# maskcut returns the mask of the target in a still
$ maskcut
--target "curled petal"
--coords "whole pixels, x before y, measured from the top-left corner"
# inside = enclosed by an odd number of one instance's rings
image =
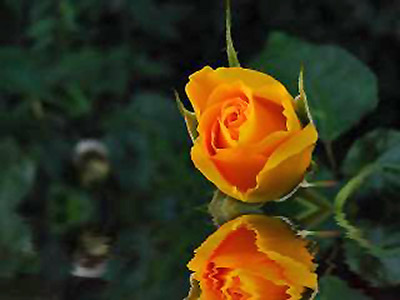
[[[241,198],[249,202],[260,202],[279,199],[292,191],[303,179],[307,169],[311,163],[312,153],[317,137],[317,133],[313,125],[309,124],[306,128],[294,135],[285,142],[280,145],[272,154],[263,168],[257,176],[257,187],[247,191]]]
[[[211,159],[223,177],[240,191],[246,191],[251,188],[256,186],[256,177],[265,164],[266,160],[266,157],[257,153],[249,153],[241,148],[235,148],[233,149],[220,149]]]
[[[283,107],[271,101],[261,101],[257,98],[251,97],[250,103],[248,121],[241,126],[240,131],[239,143],[242,145],[258,142],[274,132],[286,130],[286,120],[283,114]]]
[[[214,71],[211,67],[207,66],[200,70],[196,72],[189,77],[189,83],[187,84],[185,89],[189,99],[193,107],[197,117],[199,119],[206,106],[207,100],[209,96],[214,89],[220,82],[215,76]]]

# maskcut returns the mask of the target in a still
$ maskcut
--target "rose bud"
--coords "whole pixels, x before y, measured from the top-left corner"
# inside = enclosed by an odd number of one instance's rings
[[[282,84],[270,76],[253,70],[241,68],[219,68],[215,70],[210,67],[206,67],[191,75],[189,82],[186,86],[186,93],[193,107],[198,123],[197,131],[198,133],[191,151],[191,156],[195,165],[207,179],[214,183],[216,187],[229,196],[245,202],[262,202],[279,199],[288,195],[303,181],[305,174],[311,163],[313,150],[318,137],[314,123],[302,124],[295,110],[295,101]]]

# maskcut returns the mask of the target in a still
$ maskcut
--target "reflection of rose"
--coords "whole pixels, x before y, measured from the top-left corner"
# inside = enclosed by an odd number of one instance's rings
[[[315,266],[312,261],[313,257],[306,248],[307,243],[295,235],[286,223],[280,219],[257,215],[247,215],[228,222],[223,225],[206,240],[195,252],[195,257],[189,262],[188,267],[193,272],[193,279],[198,281],[201,291],[198,300],[243,300],[247,299],[270,300],[299,300],[306,289],[317,290],[317,277],[315,273]]]
[[[311,161],[311,155],[318,135],[314,125],[310,123],[303,128],[294,109],[294,100],[282,84],[268,75],[252,70],[240,68],[219,68],[214,71],[211,67],[206,67],[190,76],[190,80],[186,87],[186,93],[194,108],[199,123],[198,130],[199,135],[195,142],[191,153],[193,162],[199,170],[223,192],[237,199],[247,202],[261,202],[280,198],[289,193],[301,182]]]

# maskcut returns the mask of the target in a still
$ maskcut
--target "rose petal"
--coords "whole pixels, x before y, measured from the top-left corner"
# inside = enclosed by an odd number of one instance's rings
[[[307,169],[311,162],[311,157],[317,137],[317,133],[313,125],[309,124],[302,130],[293,135],[285,142],[280,145],[271,155],[266,164],[257,176],[257,186],[247,192],[241,197],[248,202],[262,202],[281,198],[292,191],[302,180]]]
[[[290,99],[292,98],[284,86],[278,81],[271,76],[254,70],[241,68],[219,68],[215,70],[215,75],[223,81],[223,82],[228,83],[234,82],[239,80],[243,82],[249,88],[254,91],[260,91],[260,94],[263,98],[272,100],[273,101],[278,101],[277,104],[280,104],[280,99]]]
[[[289,132],[285,131],[277,131],[273,133],[272,133],[262,140],[256,144],[246,145],[247,151],[252,152],[263,154],[266,157],[270,157],[275,150],[283,143],[287,141],[293,134]]]
[[[291,96],[283,85],[279,81],[268,75],[254,70],[241,68],[218,68],[214,71],[211,67],[207,66],[196,72],[189,77],[189,83],[187,84],[185,89],[189,99],[194,108],[197,118],[202,114],[206,107],[209,97],[213,91],[218,85],[226,83],[233,83],[239,81],[241,81],[253,91],[254,95],[277,103],[278,104],[282,104],[284,100],[292,100]]]
[[[281,267],[263,253],[259,251],[256,242],[256,235],[254,231],[244,227],[240,227],[229,234],[220,244],[215,250],[210,258],[218,267],[233,269],[245,269],[246,271],[278,284],[286,283],[283,271]]]
[[[247,224],[249,229],[253,229],[257,235],[256,243],[259,250],[264,253],[272,260],[281,266],[284,271],[285,278],[291,282],[292,287],[290,292],[293,297],[297,297],[303,291],[303,287],[308,287],[315,290],[317,286],[317,277],[314,273],[315,266],[313,262],[313,258],[307,249],[307,242],[299,238],[294,238],[294,234],[289,225],[279,219],[273,218],[266,219],[264,216],[244,216],[243,221]]]
[[[265,165],[267,158],[260,154],[247,152],[245,148],[236,147],[238,148],[219,149],[211,159],[224,178],[232,185],[240,191],[244,192],[256,186],[256,176]]]
[[[221,84],[215,88],[209,96],[207,103],[207,108],[221,102],[231,99],[239,98],[245,100],[243,101],[248,101],[248,98],[251,97],[251,90],[244,85],[242,81],[237,81],[230,83],[225,83]]]
[[[243,216],[241,222],[245,223],[247,227],[257,233],[257,246],[259,250],[265,253],[267,251],[272,251],[290,258],[306,266],[311,269],[314,267],[312,255],[307,250],[307,242],[299,238],[295,238],[295,234],[288,224],[282,220],[278,218],[267,217],[259,215],[254,215],[250,216]]]
[[[207,179],[213,183],[223,192],[227,194],[238,194],[234,187],[222,176],[220,172],[210,158],[210,157],[205,148],[204,143],[201,137],[196,139],[196,140],[191,150],[191,158],[196,168],[200,170]]]
[[[271,76],[251,69],[235,68],[219,68],[214,71],[216,76],[226,83],[240,80],[253,92],[253,97],[258,99],[259,102],[265,101],[266,103],[273,102],[284,107],[284,114],[287,119],[287,129],[291,131],[300,129],[300,123],[294,109],[293,98],[282,84]]]
[[[265,170],[269,170],[274,168],[278,166],[282,162],[292,156],[302,151],[311,145],[315,144],[318,138],[318,134],[313,124],[309,123],[304,129],[299,132],[286,142],[280,145],[273,153],[269,159],[265,167]]]
[[[227,148],[234,147],[237,145],[237,141],[233,139],[232,138],[230,130],[223,124],[220,121],[218,122],[220,130],[220,134],[218,138],[218,148]]]
[[[311,162],[311,156],[314,146],[310,146],[301,152],[287,159],[278,165],[276,168],[268,170],[263,170],[258,174],[257,179],[258,184],[255,188],[248,190],[245,194],[241,196],[244,201],[251,203],[265,202],[266,201],[277,200],[290,193],[303,179],[305,173]]]
[[[241,272],[240,275],[241,281],[244,289],[252,295],[251,299],[258,300],[274,299],[275,300],[300,300],[300,298],[288,298],[287,289],[288,291],[288,286],[284,285],[279,285],[262,277],[252,274],[247,273],[249,272]]]
[[[275,132],[259,144],[241,148],[231,149],[220,149],[213,158],[206,148],[210,142],[204,142],[201,136],[195,142],[191,152],[191,157],[197,169],[201,171],[207,179],[213,183],[223,192],[235,198],[243,201],[247,201],[248,196],[245,191],[255,186],[257,176],[265,165],[266,158],[276,149],[276,147],[290,137],[290,134],[286,132]],[[253,202],[259,201],[258,195],[254,193]],[[292,161],[287,163],[291,169]],[[270,181],[272,186],[276,182]],[[256,153],[254,156],[248,153]],[[278,194],[283,192],[278,190]],[[207,124],[204,121],[203,125]],[[284,186],[285,190],[288,187]]]
[[[205,149],[206,149],[208,154],[211,155],[215,154],[216,149],[212,147],[213,145],[213,136],[215,139],[215,127],[218,121],[218,117],[220,114],[221,104],[216,104],[206,110],[201,116],[197,130],[199,134],[199,138],[201,138],[204,144]],[[197,142],[195,140],[195,145]]]
[[[193,107],[196,114],[197,119],[199,119],[205,108],[209,96],[214,89],[220,82],[215,76],[214,71],[211,67],[207,66],[200,70],[196,72],[189,77],[189,82],[186,86],[185,90],[188,97]]]
[[[293,99],[288,99],[284,98],[286,99],[282,99],[282,104],[284,108],[283,114],[286,118],[286,126],[288,131],[296,131],[301,129],[301,124],[299,120],[295,111],[294,106]]]
[[[283,113],[283,107],[271,101],[260,101],[260,99],[251,97],[250,102],[249,112],[247,121],[240,127],[239,144],[244,145],[251,143],[256,143],[263,139],[272,133],[279,131],[286,131],[286,119]]]
[[[244,291],[243,292],[241,279],[238,270],[234,270],[227,279],[227,280],[224,286],[221,290],[224,295],[225,295],[225,299],[230,299],[234,300],[237,299],[242,300],[246,300],[251,299],[252,295],[248,293]]]
[[[237,222],[242,218],[238,218],[228,222],[224,224],[220,227],[212,234],[211,234],[203,244],[195,250],[195,255],[193,259],[187,265],[190,270],[196,272],[197,275],[203,273],[209,261],[209,259],[217,248],[220,243],[223,242],[231,231],[236,229],[240,223]]]

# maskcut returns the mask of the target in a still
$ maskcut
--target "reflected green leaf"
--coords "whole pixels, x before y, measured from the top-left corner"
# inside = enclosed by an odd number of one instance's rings
[[[340,299],[347,300],[371,300],[373,299],[365,295],[362,291],[351,288],[347,285],[347,283],[337,277],[333,276],[323,276],[319,281],[319,292],[315,300],[336,300]]]
[[[392,229],[374,226],[368,225],[370,226],[364,226],[364,230],[370,240],[379,245],[387,251],[380,255],[375,255],[367,251],[354,242],[350,240],[345,241],[344,247],[346,262],[352,271],[370,282],[374,286],[380,287],[383,286],[394,286],[400,284],[400,236],[398,228],[394,228]]]

